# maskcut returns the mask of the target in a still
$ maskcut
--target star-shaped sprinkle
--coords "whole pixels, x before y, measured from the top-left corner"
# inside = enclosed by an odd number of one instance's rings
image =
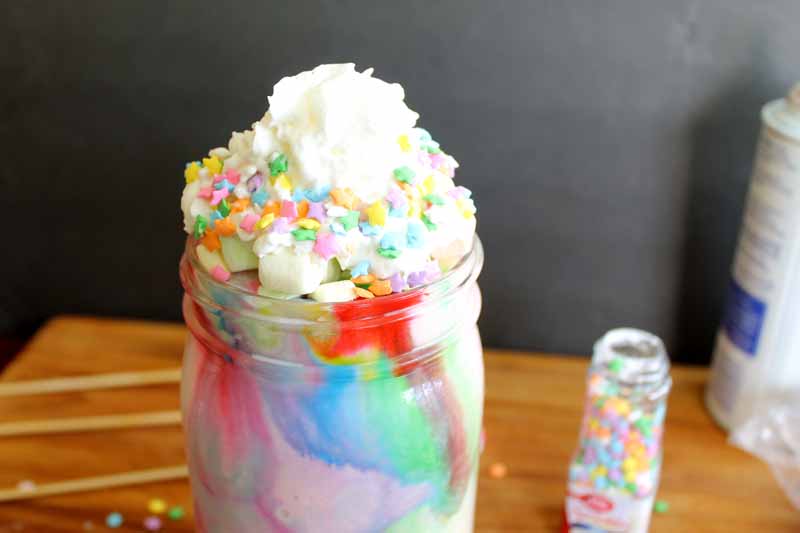
[[[297,221],[297,225],[302,228],[307,229],[312,229],[316,230],[320,228],[320,223],[316,220],[308,218],[304,218]]]
[[[328,197],[331,190],[330,186],[324,186],[314,190],[306,190],[305,194],[307,199],[313,202],[322,202]]]
[[[421,248],[424,242],[424,232],[422,224],[414,221],[410,221],[407,227],[406,240],[408,248]]]
[[[317,233],[317,238],[313,250],[321,257],[326,260],[328,260],[336,254],[339,250],[338,243],[334,234],[325,232]]]
[[[224,217],[217,211],[212,211],[209,217],[209,228],[213,229],[215,225],[215,221],[218,220],[222,219]]]
[[[434,231],[437,229],[437,225],[431,221],[431,219],[426,214],[422,214],[421,219],[429,231]]]
[[[384,249],[389,249],[400,250],[404,248],[405,240],[399,233],[395,232],[387,232],[382,236],[380,243],[380,247]]]
[[[222,169],[222,163],[218,157],[214,156],[209,158],[203,158],[202,161],[204,167],[209,170],[209,171],[212,176],[220,173]]]
[[[192,162],[187,164],[184,173],[185,180],[187,184],[191,183],[197,180],[199,176],[200,166],[197,162]]]
[[[427,194],[423,196],[424,200],[434,205],[438,205],[440,206],[445,204],[444,200],[439,196],[435,194]]]
[[[369,224],[373,226],[381,226],[385,225],[387,212],[385,207],[381,201],[376,201],[367,208],[366,212],[368,216]]]
[[[312,241],[316,240],[317,236],[317,232],[315,230],[307,229],[296,229],[291,232],[294,237],[296,241]]]
[[[360,262],[356,265],[350,269],[351,277],[354,278],[367,275],[370,266],[370,262],[366,260]]]
[[[425,278],[426,274],[425,271],[419,271],[417,272],[413,272],[408,275],[407,282],[410,287],[415,287],[421,285],[425,283]]]
[[[281,234],[289,232],[290,225],[289,220],[285,218],[281,217],[276,219],[272,225],[272,232]]]
[[[239,225],[241,229],[252,234],[254,225],[259,221],[259,216],[252,213],[249,213],[242,219]]]
[[[207,230],[202,238],[201,242],[211,253],[221,248],[221,243],[218,235],[216,231]]]
[[[373,226],[366,222],[362,222],[358,224],[362,234],[366,236],[374,236],[379,234],[381,230],[380,227]]]
[[[269,197],[266,191],[261,189],[254,192],[251,196],[251,201],[256,204],[262,207]]]
[[[393,171],[394,178],[398,181],[406,183],[411,183],[415,175],[413,170],[406,166],[403,166],[398,168]]]
[[[224,174],[226,180],[234,185],[236,185],[239,183],[241,175],[236,169],[230,168]]]
[[[390,208],[388,214],[390,217],[401,218],[405,218],[405,217],[408,210],[405,206],[401,208]]]
[[[275,219],[275,213],[265,213],[259,220],[256,225],[256,229],[261,230],[265,229],[271,225]]]
[[[393,208],[399,208],[405,206],[407,203],[406,197],[402,190],[398,187],[392,186],[386,196],[387,200]]]
[[[210,199],[212,196],[213,189],[210,186],[199,188],[198,195],[199,198],[203,198]]]
[[[288,169],[288,159],[285,154],[277,152],[273,155],[272,159],[269,164],[270,172],[272,176],[276,176],[287,171]]]
[[[376,296],[383,296],[391,294],[392,292],[391,284],[389,280],[375,280],[367,289]]]
[[[229,236],[233,235],[236,231],[236,226],[230,218],[226,217],[217,221],[215,224],[215,230],[222,236]]]
[[[378,248],[377,250],[378,254],[382,256],[387,258],[394,259],[401,255],[401,251],[396,249]]]
[[[221,282],[225,282],[229,280],[231,276],[230,272],[220,265],[216,265],[213,269],[211,273],[213,278]]]
[[[338,220],[341,224],[344,230],[348,231],[354,228],[358,225],[360,212],[356,211],[348,211],[345,215],[338,218]]]
[[[300,202],[306,198],[306,190],[304,189],[298,188],[296,189],[295,189],[292,195],[292,201],[296,202]]]
[[[199,239],[203,236],[208,226],[208,221],[204,216],[200,215],[196,217],[194,227],[194,234],[195,238]]]
[[[412,148],[407,135],[406,136],[405,134],[398,137],[398,143],[400,147],[403,152],[410,152]]]
[[[230,213],[230,207],[226,198],[223,198],[219,205],[217,209],[221,214],[223,217],[227,217]]]
[[[228,190],[229,193],[232,192],[235,186],[225,178],[218,182],[214,184],[214,189],[219,190],[224,188]]]
[[[391,286],[392,292],[402,292],[406,287],[406,283],[403,278],[401,273],[397,272],[389,278],[389,281]]]
[[[292,191],[292,185],[290,181],[285,174],[279,174],[277,178],[275,179],[274,184],[275,188],[283,189],[287,191]]]
[[[320,202],[310,202],[307,215],[305,215],[309,218],[313,218],[321,222],[325,221],[326,215],[325,210],[323,204]]]
[[[216,190],[212,192],[212,198],[210,202],[211,205],[214,206],[218,205],[221,201],[229,195],[229,191],[226,188],[222,189]]]
[[[280,216],[283,217],[292,219],[297,218],[298,214],[297,209],[295,202],[284,200],[281,203]]]
[[[330,191],[330,194],[333,199],[334,203],[348,209],[355,209],[358,201],[356,197],[350,189],[334,189]]]
[[[263,183],[263,176],[257,173],[247,180],[247,189],[251,194],[255,192],[260,188]]]

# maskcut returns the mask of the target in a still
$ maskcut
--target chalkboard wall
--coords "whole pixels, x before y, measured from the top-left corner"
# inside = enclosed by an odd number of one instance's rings
[[[0,23],[1,36],[0,207],[3,223],[0,299],[0,335],[23,336],[54,313],[77,312],[179,320],[177,264],[182,244],[178,201],[182,185],[182,166],[262,116],[273,84],[280,78],[325,62],[351,61],[405,87],[409,105],[421,114],[421,121],[462,164],[457,180],[474,190],[487,260],[481,280],[485,302],[480,326],[486,345],[574,353],[588,353],[593,340],[611,326],[636,325],[663,335],[677,360],[707,362],[719,316],[758,132],[760,105],[783,95],[800,76],[800,2],[794,0],[491,1],[472,0],[381,2],[136,2],[87,0],[79,2],[8,2]]]

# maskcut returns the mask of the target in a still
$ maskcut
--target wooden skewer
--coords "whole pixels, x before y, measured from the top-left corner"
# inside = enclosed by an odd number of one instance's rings
[[[128,428],[179,425],[181,421],[181,414],[179,410],[118,415],[94,416],[68,418],[32,420],[6,423],[0,423],[0,437],[42,434],[48,434]]]
[[[27,489],[10,489],[0,490],[0,502],[6,502],[55,495],[95,490],[170,480],[181,479],[188,477],[188,469],[186,465],[127,472],[104,476],[90,477],[37,485]]]
[[[160,370],[101,374],[89,376],[82,376],[0,383],[0,397],[43,394],[70,391],[79,391],[160,384],[179,383],[181,372],[180,368]]]

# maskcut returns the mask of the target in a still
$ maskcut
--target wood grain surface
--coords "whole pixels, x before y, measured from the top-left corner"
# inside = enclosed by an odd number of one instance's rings
[[[566,469],[578,435],[587,359],[487,350],[486,447],[482,458],[476,526],[478,532],[556,532],[560,528]],[[800,532],[800,514],[791,507],[763,463],[726,444],[724,433],[714,425],[701,403],[706,369],[675,367],[667,421],[664,467],[659,498],[669,501],[669,513],[653,516],[651,532]],[[60,316],[46,324],[0,378],[4,381],[169,368],[179,363],[186,330],[180,325],[134,321]],[[179,427],[42,436],[0,438],[0,488],[10,488],[27,479],[39,483],[177,464],[183,461],[183,443]],[[189,483],[177,481],[0,504],[0,533],[21,531],[39,533],[83,531],[84,523],[91,521],[95,531],[107,531],[103,521],[110,511],[119,511],[127,519],[120,532],[142,531],[148,499],[158,497],[183,506],[188,514],[182,521],[165,521],[164,532],[193,531]],[[159,385],[139,388],[6,398],[0,400],[0,423],[43,418],[121,414],[179,408],[178,387]],[[488,474],[494,463],[502,463],[508,468],[506,477],[494,478]]]

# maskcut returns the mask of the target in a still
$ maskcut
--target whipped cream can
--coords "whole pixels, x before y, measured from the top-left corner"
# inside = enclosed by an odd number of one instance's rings
[[[791,391],[800,388],[800,83],[785,98],[770,102],[763,107],[761,114],[763,125],[729,284],[727,299],[716,341],[709,384],[706,391],[706,404],[717,422],[726,429],[734,429],[767,402],[777,400]]]
[[[570,464],[565,505],[563,532],[570,533],[591,531],[598,533],[646,533],[660,477],[662,458],[662,441],[667,398],[671,385],[669,360],[662,341],[656,336],[638,329],[621,328],[611,330],[595,343],[592,361],[588,372],[586,401],[578,446]]]

